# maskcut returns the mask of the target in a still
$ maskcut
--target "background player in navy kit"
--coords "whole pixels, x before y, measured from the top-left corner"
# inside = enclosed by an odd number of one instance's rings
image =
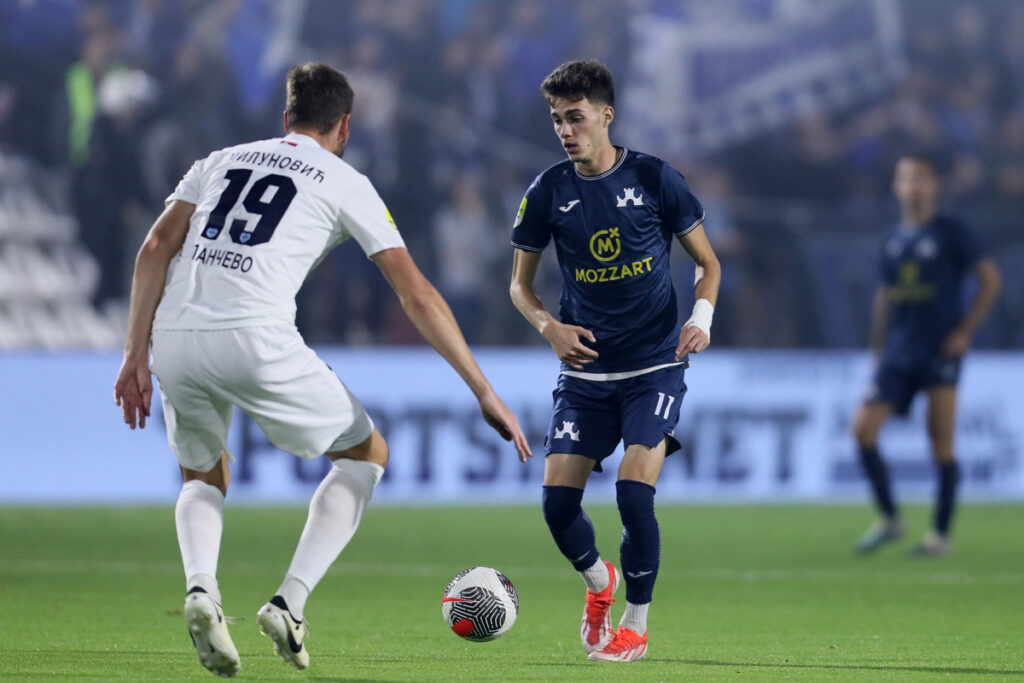
[[[614,117],[614,91],[611,73],[597,61],[572,61],[559,66],[542,84],[554,126],[569,159],[550,167],[534,181],[523,199],[511,236],[515,252],[510,296],[518,309],[549,342],[563,364],[554,395],[554,409],[546,441],[543,511],[556,544],[587,583],[586,605],[581,626],[582,644],[592,660],[632,661],[645,655],[647,646],[646,618],[660,559],[660,533],[654,513],[654,488],[666,454],[678,446],[671,440],[685,389],[686,354],[703,350],[709,345],[711,319],[720,281],[720,267],[702,227],[703,211],[682,176],[662,160],[610,144],[609,127]],[[617,500],[623,524],[621,564],[627,582],[627,606],[617,632],[610,627],[609,610],[620,578],[614,565],[599,558],[592,524],[580,505],[588,476],[623,440],[626,451],[618,471]],[[694,314],[681,328],[668,264],[672,238],[677,238],[697,264]],[[557,320],[545,309],[533,288],[540,253],[553,237],[564,283]]]
[[[957,221],[936,214],[938,184],[934,165],[923,157],[907,155],[897,162],[893,188],[901,208],[901,222],[885,241],[881,257],[883,282],[876,295],[873,314],[871,346],[876,358],[876,372],[871,393],[854,418],[853,430],[866,476],[870,481],[882,518],[860,539],[855,549],[863,554],[902,536],[906,532],[891,493],[887,469],[877,447],[878,432],[890,416],[906,414],[915,394],[923,389],[928,395],[928,432],[939,478],[932,527],[914,551],[922,555],[944,555],[950,551],[949,534],[959,474],[953,451],[956,400],[961,361],[977,329],[997,297],[1001,278],[994,260],[984,256],[976,237]],[[965,280],[971,272],[978,278],[978,292],[965,314],[961,302]]]

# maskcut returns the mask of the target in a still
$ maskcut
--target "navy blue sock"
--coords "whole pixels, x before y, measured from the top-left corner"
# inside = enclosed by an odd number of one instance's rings
[[[934,514],[934,527],[937,532],[944,535],[948,534],[955,507],[956,491],[960,477],[959,467],[956,462],[938,464],[938,487],[936,504]]]
[[[660,531],[654,511],[655,488],[645,483],[627,480],[621,480],[616,483],[617,501],[624,529],[620,549],[620,561],[627,588],[626,595],[627,601],[634,604],[645,604],[650,602],[660,562]]]
[[[558,548],[571,563],[577,571],[583,571],[592,567],[599,557],[595,542],[595,534],[593,525],[581,506],[584,491],[578,488],[559,486],[543,486],[543,511],[545,520]]]
[[[859,451],[861,464],[871,486],[878,507],[886,517],[893,517],[897,516],[897,510],[891,494],[888,470],[879,453],[877,446],[860,446]]]

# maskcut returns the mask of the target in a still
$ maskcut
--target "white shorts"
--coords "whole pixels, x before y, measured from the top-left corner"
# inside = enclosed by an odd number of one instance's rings
[[[309,460],[326,452],[348,449],[369,438],[374,425],[359,401],[316,353],[307,347],[297,329],[289,324],[216,330],[155,330],[152,339],[152,369],[159,381],[169,445],[181,466],[205,473],[219,462],[222,450],[234,461],[226,442],[235,405],[256,421],[272,443],[280,449]]]

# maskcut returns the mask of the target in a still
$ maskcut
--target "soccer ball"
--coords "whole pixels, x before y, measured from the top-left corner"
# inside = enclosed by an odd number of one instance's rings
[[[486,567],[471,567],[457,574],[445,588],[442,600],[442,613],[449,627],[462,638],[480,642],[494,639],[506,633],[516,621],[518,610],[518,595],[511,581],[499,571]]]

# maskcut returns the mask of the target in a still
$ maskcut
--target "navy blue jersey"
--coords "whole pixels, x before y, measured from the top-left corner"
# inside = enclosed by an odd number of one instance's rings
[[[586,372],[603,373],[637,370],[673,362],[680,326],[668,259],[673,236],[682,236],[696,228],[703,218],[703,210],[680,173],[659,158],[623,149],[621,156],[611,170],[596,176],[581,176],[569,159],[554,165],[537,177],[524,196],[512,232],[512,244],[517,248],[539,253],[553,237],[563,280],[559,317],[563,323],[581,326],[592,331],[597,343],[581,340],[596,350],[600,358],[584,367]]]
[[[963,318],[963,289],[966,277],[984,253],[976,236],[957,220],[939,216],[918,228],[897,227],[883,244],[881,260],[883,281],[887,288],[889,303],[889,317],[882,357],[883,364],[903,368],[928,366],[940,354],[943,341]]]

